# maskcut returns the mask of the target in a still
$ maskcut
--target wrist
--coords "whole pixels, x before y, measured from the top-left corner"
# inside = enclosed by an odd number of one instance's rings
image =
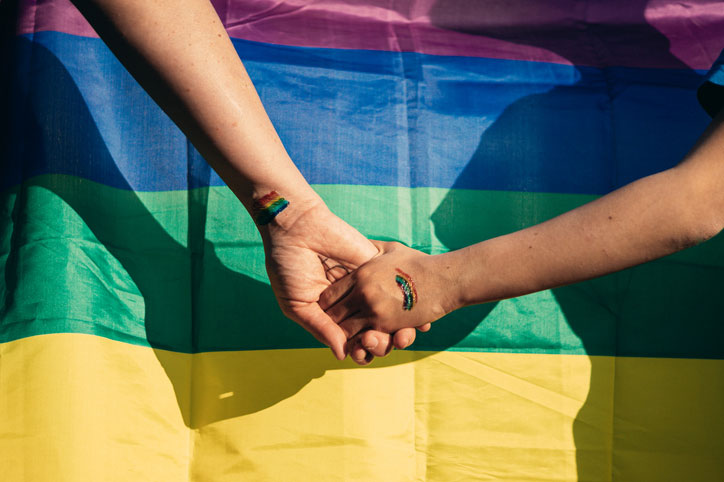
[[[287,228],[293,224],[297,218],[310,208],[324,204],[321,198],[306,181],[298,171],[287,172],[281,167],[275,178],[268,175],[262,176],[261,180],[247,180],[238,171],[226,172],[222,177],[228,186],[244,206],[262,235],[271,226]],[[283,200],[282,209],[274,205],[274,200]]]
[[[445,293],[443,301],[447,313],[464,307],[490,301],[480,297],[486,288],[474,276],[476,270],[471,268],[471,260],[467,248],[463,248],[434,256],[438,265],[435,270],[441,274]]]
[[[258,229],[262,229],[266,227],[278,227],[286,230],[291,228],[307,211],[318,208],[325,205],[321,198],[313,192],[303,194],[293,193],[277,190],[261,190],[254,193],[252,202],[249,211]]]
[[[432,272],[436,273],[438,280],[437,284],[440,288],[437,290],[438,302],[446,314],[463,307],[467,305],[465,297],[465,290],[462,284],[461,273],[461,267],[463,266],[455,252],[434,255],[429,258],[433,265]]]
[[[293,194],[287,198],[280,192],[276,192],[287,203],[286,207],[271,217],[264,223],[259,223],[260,217],[253,204],[250,213],[266,246],[272,239],[287,236],[292,236],[296,233],[304,232],[311,219],[319,219],[319,215],[325,215],[329,213],[329,209],[321,198],[312,191],[312,195],[303,195]],[[267,214],[262,213],[262,218]]]

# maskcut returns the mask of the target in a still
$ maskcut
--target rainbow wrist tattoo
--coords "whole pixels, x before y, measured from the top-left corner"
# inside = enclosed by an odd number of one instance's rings
[[[414,283],[409,275],[405,273],[400,269],[396,269],[397,274],[395,280],[397,284],[403,292],[404,299],[403,304],[403,309],[408,311],[412,309],[417,301],[418,295]]]
[[[271,192],[260,198],[254,201],[253,208],[253,216],[257,225],[265,225],[272,221],[272,220],[291,203],[282,197],[275,191],[271,191]]]

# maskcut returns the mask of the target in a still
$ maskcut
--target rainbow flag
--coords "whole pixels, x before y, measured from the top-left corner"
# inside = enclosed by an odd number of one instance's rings
[[[724,237],[673,256],[589,282],[461,310],[434,324],[413,346],[363,368],[339,361],[279,311],[265,273],[262,244],[249,215],[174,125],[134,81],[69,2],[23,0],[9,6],[15,22],[3,46],[4,96],[0,179],[0,481],[407,480],[676,480],[724,480]],[[565,1],[373,0],[317,1],[216,1],[217,9],[290,155],[334,212],[372,238],[400,241],[429,253],[440,253],[543,221],[640,177],[676,165],[707,125],[708,117],[696,102],[696,88],[724,45],[724,9],[720,2],[655,0]]]

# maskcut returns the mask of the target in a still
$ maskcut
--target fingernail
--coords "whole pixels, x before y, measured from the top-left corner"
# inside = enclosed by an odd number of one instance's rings
[[[364,344],[365,349],[370,350],[371,350],[377,347],[379,343],[379,342],[376,337],[373,337],[372,339],[367,342],[369,343]]]
[[[403,339],[403,343],[401,348],[403,348],[403,349],[407,347],[411,344],[411,339],[408,337]]]
[[[341,361],[345,359],[347,355],[344,351],[340,354],[335,350],[331,348],[330,348],[335,358],[339,361]]]
[[[350,355],[351,357],[355,362],[356,363],[361,365],[366,364],[366,360],[369,355],[366,351],[363,350],[358,348],[353,351],[355,352]]]

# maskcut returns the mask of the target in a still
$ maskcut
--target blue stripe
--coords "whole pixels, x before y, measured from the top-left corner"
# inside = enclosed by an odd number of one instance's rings
[[[300,48],[233,40],[289,152],[311,184],[351,184],[601,194],[637,178],[675,165],[709,122],[694,98],[703,72],[682,70],[577,67],[537,62],[372,51]],[[169,120],[133,80],[100,40],[53,32],[17,37],[11,64],[14,76],[10,82],[14,94],[2,128],[11,141],[3,143],[0,190],[37,174],[54,173],[74,175],[119,188],[145,191],[176,190],[222,183]]]

